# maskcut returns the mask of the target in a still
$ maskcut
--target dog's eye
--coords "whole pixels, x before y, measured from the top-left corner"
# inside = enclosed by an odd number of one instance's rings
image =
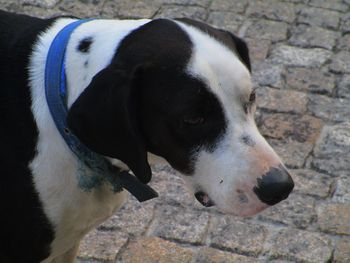
[[[249,100],[250,103],[254,103],[256,99],[256,95],[255,90],[253,90],[250,95]]]
[[[198,125],[204,123],[204,118],[202,117],[185,117],[183,120],[184,123],[190,125]]]

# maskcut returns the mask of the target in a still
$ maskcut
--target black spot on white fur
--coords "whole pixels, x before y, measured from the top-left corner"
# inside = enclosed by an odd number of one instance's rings
[[[91,45],[93,41],[93,38],[91,37],[87,37],[83,39],[79,42],[78,49],[79,51],[83,53],[88,53],[90,49]]]

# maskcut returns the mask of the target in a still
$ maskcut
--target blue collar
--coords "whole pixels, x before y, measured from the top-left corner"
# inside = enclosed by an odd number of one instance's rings
[[[91,21],[93,19],[83,19],[71,23],[64,27],[56,36],[50,46],[47,57],[45,68],[45,90],[46,98],[50,112],[58,130],[68,146],[76,156],[79,164],[78,173],[78,181],[81,188],[88,191],[106,182],[110,183],[111,187],[114,192],[120,192],[124,188],[134,196],[141,202],[157,197],[159,195],[150,187],[140,182],[137,178],[126,171],[122,171],[118,168],[114,166],[104,157],[92,151],[82,144],[76,136],[69,131],[66,123],[68,110],[67,109],[67,99],[65,65],[65,52],[68,41],[72,32],[81,24]]]

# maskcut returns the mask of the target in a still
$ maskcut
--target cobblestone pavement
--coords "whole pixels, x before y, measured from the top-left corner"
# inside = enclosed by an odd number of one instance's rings
[[[350,54],[350,0],[292,0],[288,1],[266,0],[119,0],[112,1],[84,0],[77,1],[65,0],[0,0],[0,8],[45,17],[61,14],[71,14],[83,17],[97,16],[110,18],[171,17],[185,16],[195,18],[235,32],[246,39],[250,47],[255,85],[259,87],[257,121],[262,132],[283,158],[293,173],[296,184],[294,193],[282,203],[254,217],[243,219],[222,214],[213,209],[205,209],[196,203],[186,189],[182,181],[170,167],[156,166],[152,185],[160,192],[160,198],[141,205],[132,198],[119,212],[87,236],[82,243],[79,255],[81,262],[165,263],[250,262],[350,262]]]

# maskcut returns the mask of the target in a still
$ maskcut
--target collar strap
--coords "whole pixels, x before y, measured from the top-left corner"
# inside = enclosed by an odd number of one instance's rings
[[[46,98],[51,115],[59,132],[72,152],[76,155],[79,165],[79,186],[85,190],[89,190],[100,185],[105,182],[110,183],[114,192],[120,192],[124,188],[128,191],[141,202],[157,197],[159,195],[151,187],[141,182],[134,176],[130,174],[126,171],[122,171],[118,168],[114,166],[105,158],[89,149],[81,143],[79,139],[70,132],[67,125],[67,116],[68,112],[66,103],[67,99],[65,64],[65,53],[67,44],[72,33],[78,26],[94,19],[83,19],[71,23],[64,27],[56,36],[50,46],[47,57],[45,68],[45,90]]]

